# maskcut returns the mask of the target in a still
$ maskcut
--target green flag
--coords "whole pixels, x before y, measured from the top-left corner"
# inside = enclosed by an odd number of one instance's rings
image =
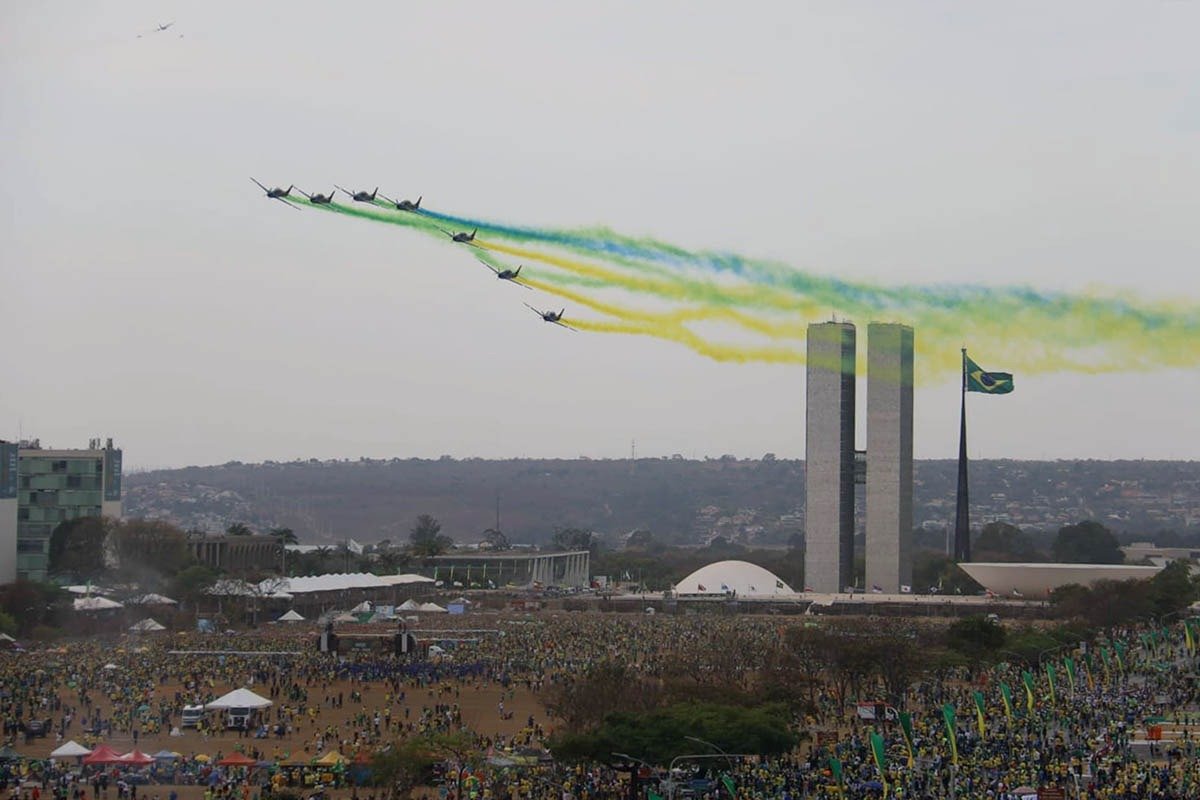
[[[1126,647],[1124,643],[1119,641],[1114,642],[1114,647],[1117,663],[1120,670],[1124,673],[1126,666],[1126,661],[1125,657],[1126,653]]]
[[[953,703],[946,703],[942,708],[943,717],[947,730],[951,753],[952,760],[954,764],[958,765],[958,754],[956,728],[956,717]]]
[[[1011,690],[1005,682],[1000,682],[1000,688],[1001,694],[1007,720],[1011,722],[1013,715],[1013,700]]]
[[[882,736],[872,730],[869,736],[873,757],[880,774],[880,780],[883,786],[883,798],[887,798],[889,788],[887,782],[887,765],[885,744]]]
[[[981,739],[985,737],[986,733],[985,718],[985,702],[982,692],[977,690],[973,692],[973,697],[975,705],[978,729]]]
[[[838,758],[830,756],[829,761],[829,766],[836,783],[839,787],[842,785],[843,777],[843,768],[842,763]]]
[[[902,711],[899,715],[899,721],[906,747],[908,758],[908,766],[911,768],[914,764],[914,740],[915,740],[911,713]]]
[[[1014,387],[1012,374],[1003,372],[986,372],[964,354],[964,362],[965,384],[967,391],[994,394],[1006,394],[1012,392]]]
[[[1033,675],[1028,671],[1022,671],[1022,680],[1026,693],[1027,712],[1032,715],[1034,707],[1034,694]]]
[[[1100,651],[1104,670],[1106,683],[1109,679],[1110,671],[1110,656],[1108,648],[1101,646]]]
[[[1052,706],[1056,704],[1056,672],[1053,665],[1048,663],[1046,666],[1046,670],[1049,684],[1049,698]]]
[[[721,782],[729,793],[731,798],[736,797],[736,785],[733,779],[728,775],[721,775]]]
[[[1074,691],[1076,682],[1076,666],[1072,657],[1066,657],[1064,660],[1064,664],[1068,679],[1069,686],[1072,692]]]
[[[663,796],[657,793],[652,789],[647,789],[647,796],[648,800],[664,800]]]

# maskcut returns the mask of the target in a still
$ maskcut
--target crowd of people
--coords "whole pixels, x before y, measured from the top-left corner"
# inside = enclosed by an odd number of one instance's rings
[[[621,661],[651,680],[678,669],[680,663],[725,654],[725,664],[747,676],[766,668],[786,626],[808,622],[754,615],[657,616],[546,613],[478,615],[439,621],[445,653],[419,660],[364,654],[342,657],[318,652],[312,630],[221,634],[219,653],[210,634],[192,633],[111,641],[93,640],[0,655],[0,711],[7,748],[0,779],[21,800],[107,800],[110,787],[119,800],[151,797],[166,800],[184,787],[204,788],[205,800],[340,790],[368,800],[385,789],[370,787],[370,756],[390,743],[417,736],[469,730],[476,738],[478,759],[452,759],[436,793],[449,800],[602,800],[627,796],[630,776],[603,764],[559,764],[543,751],[555,721],[536,702],[548,688],[606,662]],[[912,715],[908,730],[893,712],[867,721],[822,690],[807,722],[798,714],[801,746],[787,755],[707,761],[708,773],[671,775],[650,766],[638,776],[644,797],[736,796],[736,800],[880,797],[1003,800],[1027,796],[1038,787],[1060,786],[1071,796],[1116,800],[1200,798],[1200,736],[1195,648],[1178,623],[1165,633],[1138,628],[1107,632],[1104,662],[1078,653],[1078,669],[1045,670],[1044,665],[1003,663],[912,684],[900,706]],[[182,710],[244,685],[273,701],[245,730],[231,730],[222,714],[206,715],[193,730],[181,730]],[[70,738],[86,746],[167,747],[150,767],[84,767],[75,759],[46,760],[49,750]],[[253,759],[254,767],[221,767],[222,755],[236,751]],[[345,761],[333,768],[315,762],[333,752]],[[1163,739],[1146,740],[1155,724],[1167,729]],[[952,732],[946,718],[947,707],[958,712]],[[34,734],[33,719],[42,721],[45,737]],[[726,658],[735,638],[738,658]],[[1006,706],[1000,686],[1013,694]],[[472,634],[453,636],[456,625]],[[984,705],[976,715],[976,692]]]

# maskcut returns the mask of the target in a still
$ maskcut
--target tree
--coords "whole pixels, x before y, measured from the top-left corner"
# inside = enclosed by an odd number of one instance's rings
[[[11,636],[18,631],[16,619],[9,612],[0,611],[0,632]]]
[[[560,551],[571,551],[590,550],[598,543],[594,533],[590,530],[574,528],[557,528],[554,533],[551,542],[553,548]]]
[[[49,545],[49,571],[56,574],[73,575],[77,580],[86,581],[98,577],[105,572],[105,546],[114,524],[113,520],[99,517],[82,517],[60,523],[52,532]]]
[[[117,522],[113,527],[110,539],[112,549],[118,564],[118,572],[124,580],[138,582],[145,586],[164,583],[193,562],[186,535],[181,529],[165,521],[134,518]]]
[[[994,658],[998,650],[1004,647],[1006,639],[1006,631],[1000,624],[980,614],[959,619],[947,629],[946,638],[949,647],[974,663]]]
[[[495,551],[505,551],[511,549],[511,544],[507,536],[499,529],[490,528],[484,531],[484,543],[487,544],[488,548]]]
[[[576,677],[568,675],[551,685],[543,699],[546,710],[562,721],[563,730],[570,732],[582,732],[596,729],[608,714],[618,711],[637,711],[657,707],[662,693],[657,681],[648,681],[630,665],[617,662],[603,662],[588,668],[583,675]]]
[[[1037,557],[1037,551],[1031,537],[1016,526],[1005,522],[996,521],[985,524],[974,544],[974,550],[977,555],[986,553],[988,557],[976,559],[986,561],[1031,561]]]
[[[286,527],[276,527],[269,530],[269,535],[277,538],[283,545],[300,543],[292,528]]]
[[[53,584],[41,583],[19,579],[15,582],[0,586],[0,611],[9,615],[16,621],[17,634],[27,636],[37,627],[49,624],[53,620],[56,605],[63,595],[63,591]]]
[[[370,764],[372,781],[374,785],[388,788],[388,794],[406,798],[416,786],[432,783],[434,778],[433,768],[438,759],[431,751],[423,737],[415,737],[401,740],[380,751],[373,754]]]
[[[1059,531],[1053,543],[1053,553],[1056,561],[1066,563],[1115,564],[1124,563],[1124,554],[1120,549],[1116,536],[1099,522],[1089,520],[1073,525],[1064,526]]]
[[[211,569],[204,565],[197,564],[183,569],[172,577],[167,589],[172,597],[178,600],[181,605],[190,604],[195,605],[204,595],[206,589],[213,585],[217,579],[217,574]]]
[[[244,522],[232,522],[226,529],[226,535],[233,536],[247,536],[252,535],[253,531]]]
[[[412,552],[419,557],[430,557],[439,555],[450,549],[453,545],[453,541],[447,536],[441,534],[441,524],[430,514],[421,514],[417,519],[415,526],[410,530],[410,539]]]

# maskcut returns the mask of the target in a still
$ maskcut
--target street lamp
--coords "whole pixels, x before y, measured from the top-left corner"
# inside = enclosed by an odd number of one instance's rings
[[[685,739],[691,741],[707,746],[715,750],[726,758],[729,762],[731,770],[734,766],[732,756],[717,745],[711,742],[695,736],[684,736]]]
[[[639,796],[639,780],[637,772],[637,768],[630,764],[629,769],[630,777],[629,792],[628,796],[630,800],[638,800]],[[646,767],[653,772],[655,768],[647,762],[642,759],[634,757],[628,754],[619,752],[612,752],[611,755],[624,759],[628,762],[636,762]],[[619,769],[618,767],[618,771],[625,771]]]

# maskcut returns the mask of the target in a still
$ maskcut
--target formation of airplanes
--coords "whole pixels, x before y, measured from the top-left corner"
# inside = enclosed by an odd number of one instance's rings
[[[289,200],[293,189],[314,205],[328,205],[333,203],[335,190],[348,196],[352,201],[377,205],[377,197],[399,211],[421,214],[422,195],[415,202],[406,199],[396,200],[378,194],[378,186],[371,193],[364,190],[351,191],[336,185],[326,194],[319,193],[310,194],[294,186],[269,188],[251,176],[250,180],[263,191],[267,199],[277,200],[294,209],[300,209]],[[520,280],[521,264],[515,269],[506,268],[501,269],[482,259],[476,259],[500,279],[530,289],[534,288]],[[578,330],[564,322],[565,309],[557,311],[542,311],[525,302],[526,307],[532,310],[544,321],[572,331]],[[483,249],[487,249],[475,242],[478,227],[469,232],[447,230],[439,227],[438,230],[446,234],[452,241]],[[164,30],[174,23],[168,23],[157,30]]]

